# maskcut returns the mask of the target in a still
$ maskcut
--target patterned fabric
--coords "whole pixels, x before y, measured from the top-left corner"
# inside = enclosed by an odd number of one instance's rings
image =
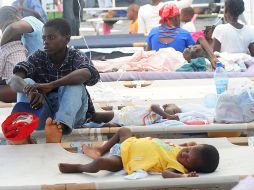
[[[0,47],[0,77],[2,77],[4,79],[9,79],[13,72],[13,68],[14,68],[16,64],[22,61],[26,60],[27,51],[20,41],[12,41],[14,42],[10,42]]]
[[[58,68],[54,67],[53,63],[50,59],[45,52],[38,50],[25,61],[19,63],[14,67],[13,73],[18,73],[16,72],[22,71],[26,73],[26,77],[33,79],[37,83],[48,83],[59,79],[65,76],[78,69],[86,68],[90,71],[91,75],[91,79],[84,83],[85,87],[87,85],[91,86],[95,84],[99,81],[100,77],[98,71],[94,68],[93,64],[83,53],[78,50],[68,48],[65,59],[62,65]],[[88,95],[88,109],[87,114],[93,114],[95,110],[90,97],[89,93],[87,91]]]
[[[114,156],[118,156],[121,157],[121,144],[118,143],[114,145],[110,150],[110,155]]]

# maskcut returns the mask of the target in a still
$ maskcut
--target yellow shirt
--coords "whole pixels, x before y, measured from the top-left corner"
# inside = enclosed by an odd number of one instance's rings
[[[131,21],[129,27],[129,34],[137,34],[138,32],[138,19],[134,20],[136,21]]]
[[[182,164],[179,163],[176,158],[180,150],[181,150],[179,146],[171,144],[170,145],[165,143],[159,139],[147,137],[148,138],[139,138],[131,137],[122,143],[121,148],[121,156],[124,168],[127,173],[130,174],[138,170],[143,170],[149,172],[162,172],[168,169],[174,169],[181,173],[186,173],[187,171]]]

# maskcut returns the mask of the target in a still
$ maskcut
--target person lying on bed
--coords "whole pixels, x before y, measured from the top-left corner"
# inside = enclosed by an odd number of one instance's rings
[[[174,104],[166,104],[161,107],[159,105],[143,106],[137,105],[139,106],[126,106],[124,107],[120,110],[111,111],[99,112],[95,112],[92,117],[90,121],[92,122],[99,123],[107,123],[102,125],[104,127],[118,127],[122,126],[135,125],[139,126],[148,125],[161,122],[163,119],[174,120],[179,120],[178,116],[174,114],[179,113],[181,113],[181,109],[177,106]]]
[[[142,170],[146,172],[160,172],[164,178],[193,177],[197,177],[199,173],[210,173],[215,171],[219,163],[219,155],[218,151],[214,146],[205,144],[197,144],[193,142],[186,143],[179,146],[174,144],[164,142],[160,139],[148,137],[144,138],[139,138],[133,137],[129,128],[122,128],[106,143],[98,148],[91,148],[86,145],[83,145],[83,150],[86,155],[94,159],[91,163],[85,164],[75,164],[59,163],[59,170],[63,173],[80,173],[84,172],[91,173],[96,173],[101,170],[105,170],[113,172],[119,171],[123,169],[129,174]],[[107,157],[101,157],[109,151],[111,156]]]

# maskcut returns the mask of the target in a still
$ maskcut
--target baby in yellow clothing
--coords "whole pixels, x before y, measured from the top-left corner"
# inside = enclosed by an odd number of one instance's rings
[[[198,145],[194,142],[186,143],[180,146],[169,143],[166,143],[160,139],[147,137],[138,139],[132,136],[130,129],[126,128],[121,128],[109,141],[100,147],[95,149],[91,148],[86,145],[83,145],[83,152],[88,156],[94,159],[91,163],[83,165],[79,164],[70,164],[60,163],[59,168],[62,173],[80,173],[84,172],[91,173],[95,173],[101,170],[106,170],[114,172],[124,169],[129,174],[139,170],[143,170],[149,172],[161,172],[164,178],[187,177],[195,177],[199,175],[195,172],[210,173],[215,171],[219,162],[219,154],[217,150],[214,146],[205,144]],[[101,157],[110,150],[110,157]]]

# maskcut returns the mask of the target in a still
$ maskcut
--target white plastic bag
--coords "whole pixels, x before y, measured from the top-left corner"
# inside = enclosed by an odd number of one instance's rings
[[[225,93],[221,94],[219,98],[217,103],[215,117],[215,121],[219,123],[242,123],[254,121],[254,88],[252,87],[246,87],[240,91],[239,90],[237,94],[233,94]]]

